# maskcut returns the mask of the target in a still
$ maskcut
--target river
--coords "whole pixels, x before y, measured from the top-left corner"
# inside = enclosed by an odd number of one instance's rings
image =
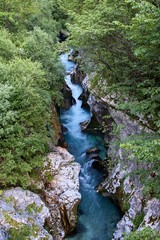
[[[75,105],[71,106],[69,110],[61,109],[60,119],[63,126],[67,128],[68,130],[64,132],[64,137],[68,145],[68,149],[70,153],[74,155],[76,161],[81,164],[80,181],[80,191],[82,198],[78,210],[78,225],[75,234],[71,236],[66,237],[65,239],[81,240],[111,240],[114,231],[116,227],[117,222],[121,219],[122,216],[118,207],[113,204],[108,198],[104,197],[96,192],[95,188],[97,184],[101,181],[102,177],[102,173],[92,168],[92,162],[94,161],[89,159],[86,154],[86,150],[93,147],[100,147],[100,156],[103,160],[106,154],[106,150],[104,145],[104,141],[102,136],[97,134],[97,135],[82,132],[79,123],[88,120],[90,117],[90,111],[81,107],[82,103],[78,98],[82,92],[82,87],[78,84],[72,84],[70,76],[66,74],[65,80],[67,84],[72,90],[72,94],[76,101]],[[71,72],[75,66],[75,63],[68,61],[68,54],[61,54],[61,61],[65,68],[67,73]]]

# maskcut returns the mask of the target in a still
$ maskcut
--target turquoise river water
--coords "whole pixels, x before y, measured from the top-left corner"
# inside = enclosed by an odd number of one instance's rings
[[[66,237],[66,239],[81,240],[111,240],[114,231],[117,223],[122,217],[120,210],[107,198],[97,193],[95,189],[96,185],[101,181],[102,177],[102,173],[92,168],[92,164],[93,160],[90,160],[86,155],[86,150],[93,147],[99,147],[101,151],[100,152],[100,157],[103,159],[106,153],[103,137],[99,135],[95,135],[88,133],[81,132],[80,124],[79,123],[89,119],[90,117],[90,111],[85,109],[81,107],[82,103],[78,98],[82,92],[82,87],[78,84],[72,84],[70,76],[66,74],[65,80],[67,84],[72,90],[72,94],[76,101],[75,105],[71,106],[69,110],[62,109],[60,116],[61,122],[68,130],[64,132],[64,137],[68,145],[69,152],[74,155],[75,161],[79,162],[81,166],[80,179],[80,192],[82,196],[78,211],[78,224],[75,233],[71,236]],[[68,61],[68,54],[61,54],[61,61],[65,68],[67,73],[71,72],[75,66],[75,63]]]

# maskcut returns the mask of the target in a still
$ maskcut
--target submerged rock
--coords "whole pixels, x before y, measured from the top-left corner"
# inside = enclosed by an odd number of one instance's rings
[[[19,188],[14,188],[9,190],[3,191],[3,192],[0,198],[0,239],[5,240],[9,238],[12,239],[27,239],[37,240],[44,239],[53,240],[53,237],[45,230],[44,226],[46,219],[50,217],[49,209],[45,205],[38,195],[32,192],[18,187]]]
[[[80,123],[81,129],[82,131],[87,132],[93,133],[97,133],[101,132],[101,129],[99,124],[95,116],[91,116],[91,119]]]
[[[66,128],[63,124],[62,126],[62,131],[63,133],[67,133],[68,131],[67,126]]]
[[[99,157],[100,150],[97,146],[97,149],[96,147],[94,148],[89,148],[86,152],[86,156],[87,154],[88,158],[92,160],[92,159],[97,160],[101,160],[100,155]]]
[[[99,155],[100,154],[90,154],[89,157],[89,159],[93,160],[91,159],[98,160],[102,160]]]
[[[80,165],[74,161],[74,157],[65,149],[60,147],[56,147],[53,152],[48,155],[49,163],[46,167],[46,169],[44,173],[44,177],[46,182],[46,187],[44,193],[45,202],[46,202],[49,208],[51,216],[48,222],[52,233],[56,240],[60,240],[64,238],[64,236],[70,232],[75,228],[77,221],[77,208],[81,198],[79,191],[79,179]]]
[[[79,55],[79,51],[77,50],[72,50],[70,54],[68,56],[68,61],[77,62],[77,59]]]
[[[71,73],[71,79],[72,83],[79,84],[81,84],[84,78],[85,78],[85,74],[81,69],[79,65],[80,64],[77,64],[73,71]]]
[[[100,149],[96,147],[95,148],[91,148],[87,149],[86,154],[90,155],[91,154],[95,154],[100,153]]]
[[[87,128],[90,121],[91,120],[86,120],[88,121],[81,122],[80,125],[81,127],[81,131],[85,131]]]

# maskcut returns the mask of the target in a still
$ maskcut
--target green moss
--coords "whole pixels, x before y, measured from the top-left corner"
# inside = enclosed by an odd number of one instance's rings
[[[10,228],[9,231],[9,236],[8,240],[27,240],[29,235],[30,235],[30,227],[26,225],[22,226],[23,227],[16,229],[18,228]]]
[[[160,237],[157,231],[154,230],[149,227],[144,228],[143,230],[139,231],[135,231],[130,233],[129,236],[125,236],[124,240],[160,240]]]
[[[22,223],[20,223],[13,219],[8,213],[9,212],[4,211],[3,214],[4,217],[7,223],[11,225],[12,227],[17,228],[21,228],[22,227]]]
[[[28,218],[28,221],[32,224],[36,221],[32,218]]]
[[[42,205],[39,207],[37,206],[35,202],[34,202],[30,204],[29,204],[26,209],[28,212],[30,214],[38,212],[39,213],[42,211],[43,207],[43,205]]]
[[[9,236],[8,240],[28,240],[30,235],[31,236],[32,236],[36,238],[38,235],[39,231],[39,227],[36,225],[31,226],[33,227],[26,225],[24,225],[19,228],[15,228],[13,227],[9,229]]]
[[[122,184],[121,182],[120,187],[117,188],[116,196],[118,200],[119,205],[123,213],[124,213],[129,210],[130,206],[129,200],[130,198],[130,194],[125,194],[123,186],[123,182]]]
[[[125,212],[129,210],[130,209],[130,205],[128,199],[126,198],[123,204],[123,212]]]
[[[7,197],[4,197],[4,200],[8,203],[10,203],[14,201],[14,198],[11,196]]]
[[[45,178],[47,182],[51,182],[53,180],[53,176],[51,172],[50,171],[46,171],[45,174]]]
[[[37,237],[39,232],[39,227],[37,225],[33,225],[32,227],[31,234],[32,236]]]
[[[139,226],[142,222],[144,218],[144,212],[143,211],[139,213],[138,213],[133,221],[134,225],[134,228],[135,230],[138,229]]]

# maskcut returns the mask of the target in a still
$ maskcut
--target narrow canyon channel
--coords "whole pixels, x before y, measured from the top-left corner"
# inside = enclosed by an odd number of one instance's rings
[[[81,164],[80,181],[80,191],[82,198],[78,210],[78,224],[75,233],[71,236],[66,237],[66,239],[83,240],[111,240],[114,231],[117,223],[122,217],[120,210],[108,199],[97,193],[95,189],[96,185],[100,182],[102,177],[102,173],[97,170],[93,169],[92,164],[93,160],[89,159],[86,154],[86,150],[90,148],[97,147],[100,149],[100,154],[99,154],[102,159],[105,157],[106,151],[103,138],[101,135],[96,135],[82,132],[80,126],[80,122],[87,121],[90,117],[90,111],[85,109],[81,107],[82,103],[78,98],[82,92],[82,87],[78,84],[72,84],[70,76],[68,73],[72,71],[76,64],[68,60],[68,54],[61,54],[61,61],[64,66],[66,70],[66,74],[65,81],[72,91],[72,95],[76,101],[76,104],[72,105],[69,110],[61,109],[60,119],[62,124],[66,130],[64,133],[64,137],[68,145],[68,149],[70,153],[74,155],[76,161]]]

